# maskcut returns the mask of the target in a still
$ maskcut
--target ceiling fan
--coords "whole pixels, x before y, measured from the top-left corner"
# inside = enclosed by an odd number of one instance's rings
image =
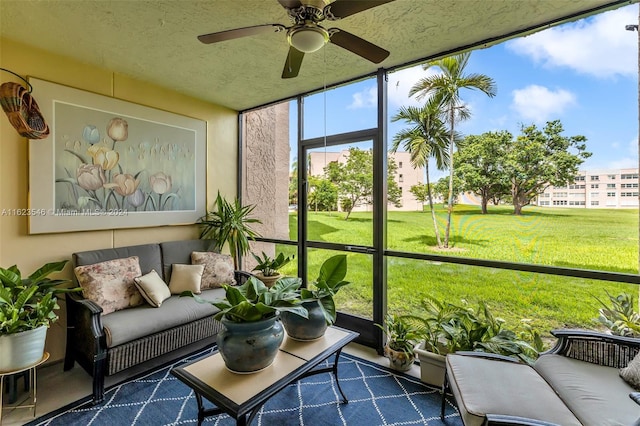
[[[326,29],[319,24],[324,20],[335,21],[395,0],[337,0],[326,5],[324,0],[278,0],[293,21],[293,25],[288,27],[281,24],[266,24],[241,28],[201,35],[197,38],[203,43],[208,44],[270,32],[281,32],[286,31],[288,42],[290,46],[281,78],[292,78],[298,75],[305,53],[311,53],[317,51],[329,42],[348,50],[374,63],[380,63],[389,55],[388,51],[357,36],[338,28]]]

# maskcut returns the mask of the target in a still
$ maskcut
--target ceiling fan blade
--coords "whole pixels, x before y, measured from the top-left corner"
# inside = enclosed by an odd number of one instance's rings
[[[283,71],[282,76],[283,79],[297,77],[304,57],[304,53],[299,51],[291,46],[289,50]]]
[[[361,0],[357,1],[349,0],[336,0],[336,1],[325,6],[324,11],[324,15],[330,20],[338,20],[352,15],[368,9],[376,7],[380,5],[394,1],[395,0]]]
[[[376,64],[381,62],[389,56],[390,52],[357,36],[343,30],[335,28],[329,29],[330,37],[330,42],[354,53]]]
[[[284,8],[289,9],[293,9],[298,7],[302,5],[302,3],[298,0],[278,0],[278,1]]]
[[[197,36],[198,40],[206,44],[214,43],[249,36],[271,32],[277,32],[286,30],[286,26],[279,24],[266,24],[255,26],[240,28]]]

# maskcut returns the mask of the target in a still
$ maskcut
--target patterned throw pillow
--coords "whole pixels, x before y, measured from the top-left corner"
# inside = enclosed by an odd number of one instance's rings
[[[234,270],[233,260],[231,256],[212,252],[191,252],[191,258],[192,264],[200,264],[205,266],[201,284],[201,289],[214,288],[220,288],[222,284],[235,285]]]
[[[620,369],[619,373],[621,377],[635,389],[640,391],[640,352],[629,363],[625,368]]]
[[[204,265],[173,264],[169,288],[171,294],[180,294],[185,291],[190,291],[195,294],[201,293],[201,281],[204,270]]]
[[[142,276],[134,278],[136,287],[146,301],[152,306],[157,308],[161,306],[162,302],[171,296],[169,288],[167,285],[154,269],[150,271],[150,272]]]
[[[79,283],[82,288],[83,296],[99,305],[103,309],[102,316],[113,312],[142,304],[144,300],[135,285],[134,278],[141,275],[139,259],[136,255],[132,257],[112,260],[89,265],[78,266],[73,269]]]

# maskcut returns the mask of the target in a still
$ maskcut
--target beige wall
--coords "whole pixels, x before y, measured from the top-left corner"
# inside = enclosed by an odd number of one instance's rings
[[[237,112],[201,101],[103,69],[90,66],[23,45],[11,40],[0,38],[0,67],[6,68],[22,76],[30,76],[60,84],[200,119],[207,122],[207,205],[209,209],[219,189],[223,195],[235,196],[237,184],[236,178],[237,150]],[[2,215],[0,219],[0,266],[7,267],[16,264],[23,273],[27,275],[46,262],[70,259],[73,252],[87,250],[198,237],[198,228],[194,225],[40,235],[28,235],[26,217]],[[0,121],[0,210],[28,208],[28,141],[20,136],[9,123],[5,115],[1,112]],[[47,350],[52,353],[52,361],[60,360],[64,355],[65,332],[64,300],[61,300],[61,320],[52,326],[47,338]],[[0,72],[0,82],[21,80],[7,73]],[[72,270],[70,262],[60,277],[72,278]],[[34,91],[33,96],[37,100],[38,94]]]

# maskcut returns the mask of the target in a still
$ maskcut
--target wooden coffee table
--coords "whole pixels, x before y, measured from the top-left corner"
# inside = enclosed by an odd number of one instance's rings
[[[286,386],[308,376],[323,373],[333,373],[344,403],[348,402],[340,386],[337,373],[339,356],[344,346],[355,339],[360,334],[337,327],[329,327],[324,336],[316,340],[307,342],[296,341],[286,336],[272,365],[256,373],[244,374],[233,373],[226,368],[220,354],[216,353],[173,369],[170,373],[195,391],[198,408],[198,424],[200,425],[205,417],[226,413],[236,419],[237,426],[249,424],[266,401]],[[329,367],[315,368],[322,362],[335,354],[335,361]],[[203,397],[215,404],[217,408],[205,409],[202,401]]]

